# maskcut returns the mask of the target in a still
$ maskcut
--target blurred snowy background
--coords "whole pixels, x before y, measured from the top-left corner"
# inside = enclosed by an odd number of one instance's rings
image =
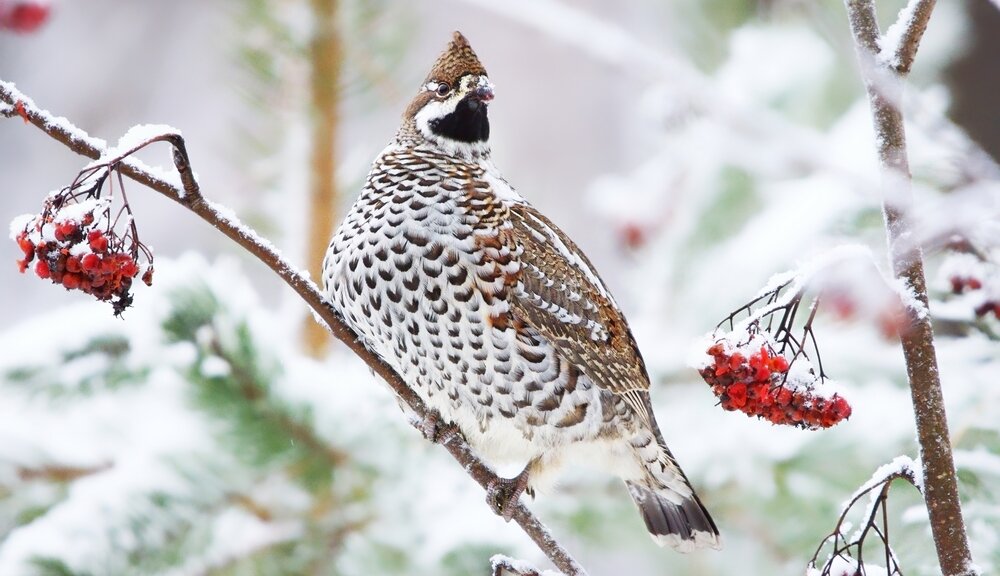
[[[881,277],[865,262],[842,273],[854,296],[820,314],[817,329],[826,367],[855,405],[852,419],[826,432],[789,430],[723,411],[687,360],[697,339],[756,293],[769,277],[845,243],[869,246],[882,272],[886,269],[873,138],[843,6],[835,0],[529,1],[447,0],[428,2],[342,0],[335,18],[341,39],[334,175],[340,209],[352,202],[371,161],[393,134],[404,106],[455,28],[468,36],[498,89],[491,111],[494,158],[514,187],[578,240],[624,306],[654,379],[653,399],[665,436],[725,534],[726,550],[683,556],[654,546],[620,483],[586,470],[567,475],[562,491],[529,504],[593,574],[800,574],[847,498],[880,465],[901,454],[917,457],[911,409],[899,345],[885,334],[885,311],[865,304]],[[320,360],[302,350],[304,309],[291,293],[215,231],[157,195],[133,185],[129,194],[145,241],[157,250],[157,281],[119,321],[107,306],[16,272],[17,246],[0,247],[0,318],[0,575],[485,574],[493,552],[541,560],[527,538],[487,510],[481,490],[442,452],[409,428],[384,385],[335,343]],[[182,129],[205,195],[236,210],[304,268],[310,242],[325,245],[327,234],[308,237],[314,120],[311,37],[318,0],[188,0],[137,2],[55,0],[44,26],[33,34],[0,33],[0,75],[48,109],[112,143],[134,123],[166,123]],[[939,3],[916,60],[905,107],[921,239],[927,246],[941,369],[974,558],[987,574],[1000,569],[1000,326],[986,305],[1000,300],[1000,172],[995,161],[1000,153],[1000,10],[986,0]],[[0,122],[0,221],[38,210],[45,192],[67,184],[85,161],[16,119]],[[937,573],[926,517],[917,496],[901,485],[890,499],[893,544],[907,574]],[[946,248],[955,232],[973,243],[985,260]],[[903,2],[878,2],[886,25]],[[170,165],[165,149],[142,154],[150,163]],[[954,292],[952,279],[970,277],[981,284]]]

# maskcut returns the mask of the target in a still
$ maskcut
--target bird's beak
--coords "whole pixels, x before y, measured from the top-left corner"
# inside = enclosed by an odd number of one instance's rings
[[[480,76],[478,83],[471,92],[471,96],[482,103],[489,103],[494,97],[494,90],[493,92],[494,85],[490,82],[486,76]]]

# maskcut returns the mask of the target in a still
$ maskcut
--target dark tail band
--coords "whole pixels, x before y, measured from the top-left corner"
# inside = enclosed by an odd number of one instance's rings
[[[683,499],[680,504],[675,504],[654,489],[649,487],[631,482],[626,482],[629,491],[641,513],[651,537],[661,546],[668,545],[678,551],[687,553],[700,548],[709,548],[720,549],[722,544],[717,527],[709,514],[695,494]]]

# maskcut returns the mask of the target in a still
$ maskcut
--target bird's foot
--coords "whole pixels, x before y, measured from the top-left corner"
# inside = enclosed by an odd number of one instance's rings
[[[434,443],[445,444],[459,431],[456,425],[444,421],[440,415],[436,410],[429,410],[426,416],[419,424],[419,428],[426,439]]]
[[[490,484],[487,489],[487,502],[495,513],[503,517],[508,523],[512,518],[514,511],[522,493],[526,493],[534,498],[534,490],[528,487],[529,472],[527,466],[522,472],[513,478],[499,478]]]

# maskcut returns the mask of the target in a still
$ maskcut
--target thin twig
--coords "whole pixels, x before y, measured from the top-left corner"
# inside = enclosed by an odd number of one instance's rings
[[[895,480],[902,479],[917,488],[916,480],[911,469],[904,469],[895,471],[857,491],[844,507],[832,531],[820,543],[808,565],[815,568],[821,552],[832,541],[833,547],[821,571],[824,576],[829,575],[832,559],[839,556],[853,556],[859,566],[863,567],[863,553],[865,542],[869,533],[874,532],[883,543],[887,571],[891,574],[902,574],[894,554],[889,545],[887,503],[890,487]],[[879,489],[878,495],[869,506],[863,520],[865,525],[849,538],[843,532],[849,513],[863,497],[872,493],[875,489]],[[883,524],[883,530],[876,524],[880,510]]]
[[[902,22],[898,24],[906,26],[898,44],[895,48],[893,60],[896,72],[903,75],[909,74],[922,37],[928,25],[929,20],[936,2],[935,0],[909,0],[908,6],[901,11],[900,18],[907,15],[911,16],[909,22]]]
[[[183,138],[178,134],[167,133],[151,140],[169,142],[174,148],[173,159],[181,180],[180,187],[156,175],[142,163],[132,158],[123,158],[118,162],[121,173],[189,209],[256,257],[284,280],[327,325],[331,332],[367,364],[375,373],[386,381],[396,394],[421,421],[431,417],[431,412],[420,398],[391,367],[363,345],[360,339],[328,304],[314,283],[294,268],[273,249],[268,241],[230,215],[228,211],[203,197],[191,169]],[[9,84],[0,80],[0,101],[22,110],[29,122],[76,153],[94,159],[101,158],[107,151],[105,143],[88,135],[66,121],[57,121]],[[512,518],[559,569],[569,576],[586,575],[586,571],[552,536],[547,529],[522,502],[516,502]],[[477,483],[486,488],[499,480],[498,476],[477,457],[461,434],[438,434],[439,441]]]
[[[901,56],[898,70],[884,58],[876,58],[880,36],[874,0],[845,0],[850,25],[867,92],[876,134],[876,144],[882,172],[883,208],[890,258],[894,275],[910,286],[925,309],[928,301],[922,254],[919,245],[912,242],[909,218],[912,202],[911,179],[906,149],[905,131],[900,103],[905,73],[910,67],[934,4],[933,0],[911,0],[911,4],[900,13],[905,20],[895,25],[907,27],[900,36],[900,44],[895,48]],[[941,571],[946,576],[975,574],[958,495],[957,482],[929,314],[908,307],[911,327],[900,336],[910,387],[923,469],[924,496]]]

